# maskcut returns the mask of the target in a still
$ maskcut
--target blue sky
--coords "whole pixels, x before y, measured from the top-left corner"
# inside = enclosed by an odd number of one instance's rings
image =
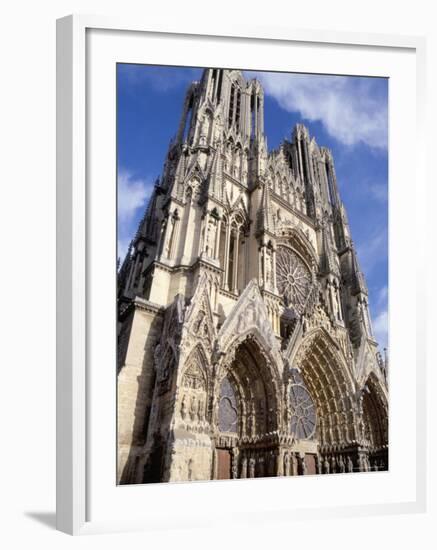
[[[367,280],[374,331],[382,347],[387,346],[388,255],[388,79],[321,75],[248,72],[244,73],[248,79],[255,76],[263,83],[265,94],[265,130],[270,150],[277,147],[285,137],[289,139],[295,122],[303,122],[319,144],[332,150],[342,199],[346,206],[352,233],[361,266]],[[117,66],[117,122],[118,178],[118,237],[119,255],[123,257],[146,206],[155,180],[161,173],[169,142],[176,132],[187,86],[191,81],[200,79],[201,69],[122,64]]]

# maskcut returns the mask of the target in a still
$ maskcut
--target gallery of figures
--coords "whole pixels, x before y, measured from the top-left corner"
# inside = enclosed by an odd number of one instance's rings
[[[277,150],[268,150],[264,130],[264,92],[258,80],[246,80],[240,71],[208,69],[188,88],[179,127],[171,141],[161,177],[157,180],[149,204],[118,273],[118,480],[120,484],[361,472],[388,470],[388,409],[387,358],[380,355],[372,330],[367,286],[357,259],[345,208],[341,201],[331,151],[319,145],[299,123]]]

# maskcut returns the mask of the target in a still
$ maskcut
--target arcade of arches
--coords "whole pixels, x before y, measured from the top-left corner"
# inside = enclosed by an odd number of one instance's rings
[[[139,482],[245,478],[340,473],[386,470],[388,466],[387,439],[388,421],[386,395],[380,380],[372,373],[358,391],[343,353],[331,335],[323,329],[307,329],[294,356],[287,361],[286,352],[279,349],[269,332],[265,307],[256,284],[252,284],[251,292],[242,295],[240,302],[218,335],[213,334],[214,328],[210,321],[207,292],[193,300],[194,309],[187,314],[186,330],[179,347],[182,351],[179,368],[175,367],[173,353],[162,353],[162,372],[156,377],[154,405],[149,419],[148,432],[154,434],[137,472]],[[215,336],[215,345],[208,350],[206,343],[211,336]],[[175,373],[172,382],[168,376],[171,370]],[[164,331],[172,331],[170,322]]]

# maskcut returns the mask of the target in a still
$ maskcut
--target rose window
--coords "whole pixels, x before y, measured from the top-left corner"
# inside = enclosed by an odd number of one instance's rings
[[[302,313],[310,291],[311,281],[311,275],[309,270],[299,256],[288,247],[278,247],[276,262],[276,274],[278,291],[283,297],[286,305],[293,308],[300,313]]]
[[[237,403],[234,390],[231,384],[226,377],[222,382],[220,390],[219,411],[218,419],[219,429],[222,432],[226,432],[237,433],[237,428],[238,415],[237,408]]]
[[[309,439],[313,437],[316,427],[316,412],[314,403],[299,373],[295,371],[292,377],[292,382],[290,389],[289,397],[291,417],[290,430],[297,439]]]

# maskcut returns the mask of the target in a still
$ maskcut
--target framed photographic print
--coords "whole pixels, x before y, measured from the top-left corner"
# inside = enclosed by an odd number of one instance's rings
[[[331,34],[297,31],[168,29],[74,15],[58,21],[58,528],[69,533],[211,524],[226,519],[306,517],[422,510],[425,502],[424,433],[424,364],[420,310],[423,305],[417,270],[406,268],[406,250],[414,251],[416,266],[424,266],[419,236],[421,220],[415,205],[423,190],[420,137],[424,42],[417,38]]]

